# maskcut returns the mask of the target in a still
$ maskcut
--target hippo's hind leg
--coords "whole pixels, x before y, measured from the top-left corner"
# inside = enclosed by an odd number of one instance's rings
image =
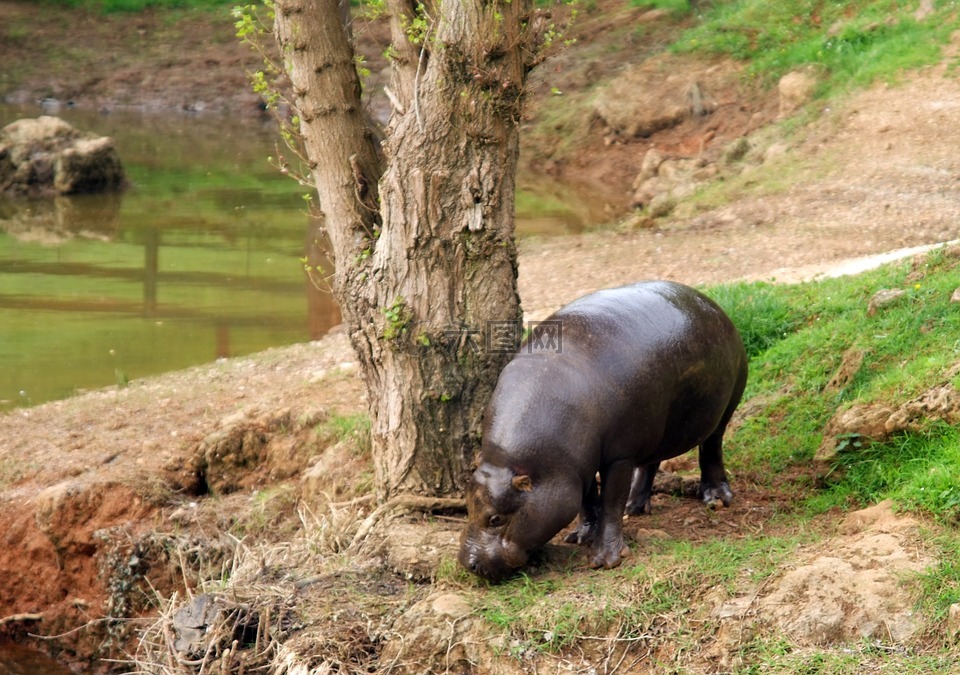
[[[718,501],[726,507],[732,502],[733,494],[729,485],[723,464],[722,453],[722,439],[726,426],[725,422],[699,446],[699,463],[701,471],[701,478],[699,494],[702,499],[707,505],[716,506]]]
[[[631,515],[639,515],[650,514],[652,510],[651,501],[652,489],[655,477],[659,468],[659,462],[655,462],[634,469],[629,496],[626,506],[626,514]]]
[[[726,409],[717,427],[712,434],[705,439],[699,448],[699,463],[701,471],[701,480],[699,494],[707,505],[716,506],[718,501],[728,507],[732,501],[733,497],[723,465],[722,446],[723,436],[744,391],[747,378],[747,368],[746,361],[741,359],[739,375]]]
[[[580,545],[591,545],[595,540],[598,532],[601,507],[598,482],[595,478],[584,495],[578,519],[576,528],[564,538],[564,542],[573,543]]]

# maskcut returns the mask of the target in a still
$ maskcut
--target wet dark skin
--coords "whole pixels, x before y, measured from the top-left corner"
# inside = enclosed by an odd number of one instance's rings
[[[526,564],[528,558],[579,515],[577,526],[566,541],[590,546],[590,564],[599,568],[615,568],[629,552],[621,531],[623,514],[649,513],[652,483],[660,462],[700,446],[701,496],[706,503],[729,505],[732,497],[722,462],[722,435],[743,393],[747,375],[747,361],[741,338],[725,314],[713,302],[695,290],[674,282],[650,281],[588,295],[564,307],[548,319],[563,324],[560,344],[534,334],[502,372],[484,418],[483,442],[476,469],[467,488],[468,523],[462,535],[459,560],[469,571],[496,582]]]

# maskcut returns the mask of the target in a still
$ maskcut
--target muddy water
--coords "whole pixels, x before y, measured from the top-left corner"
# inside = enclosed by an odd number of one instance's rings
[[[276,136],[270,123],[184,115],[159,117],[60,110],[56,113],[78,127],[114,137],[133,186],[121,196],[49,200],[31,203],[0,201],[0,411],[62,398],[82,390],[123,383],[143,376],[319,337],[340,320],[330,296],[304,275],[304,261],[330,269],[305,208],[304,189],[281,175],[266,159],[276,153]],[[519,234],[553,235],[579,232],[602,218],[602,208],[534,176],[524,176],[518,196]],[[24,116],[37,116],[41,110],[0,107],[0,126]]]

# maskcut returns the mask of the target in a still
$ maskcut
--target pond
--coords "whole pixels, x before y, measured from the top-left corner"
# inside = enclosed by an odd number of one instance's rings
[[[317,288],[304,274],[304,262],[329,264],[312,234],[316,228],[306,210],[303,187],[281,174],[266,158],[276,154],[274,126],[267,121],[186,115],[153,116],[133,113],[64,110],[57,113],[76,127],[113,137],[133,186],[122,195],[26,202],[0,201],[0,411],[62,398],[87,389],[124,384],[131,379],[296,342],[318,339],[341,319],[329,293]],[[568,189],[528,175],[518,196],[518,234],[554,235],[580,232],[603,217],[602,205],[571,197]],[[37,117],[41,111],[0,105],[0,127],[20,117]]]

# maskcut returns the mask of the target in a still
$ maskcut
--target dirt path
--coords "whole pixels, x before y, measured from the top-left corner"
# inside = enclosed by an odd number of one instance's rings
[[[767,146],[775,146],[772,159],[746,169],[740,177],[745,195],[733,197],[728,204],[686,217],[662,221],[657,229],[625,234],[596,233],[577,238],[526,242],[522,245],[521,290],[525,310],[537,316],[582,293],[642,278],[670,278],[694,284],[750,279],[804,280],[825,273],[849,260],[916,246],[949,241],[960,237],[960,161],[954,149],[960,140],[960,85],[940,66],[912,75],[900,86],[879,85],[835,105],[790,141],[766,140]]]

